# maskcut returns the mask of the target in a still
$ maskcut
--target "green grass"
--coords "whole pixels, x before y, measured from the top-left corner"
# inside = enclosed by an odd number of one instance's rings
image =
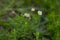
[[[48,40],[46,39],[51,40],[60,40],[60,2],[59,4],[60,1],[58,0],[23,0],[25,1],[21,0],[11,0],[13,1],[8,0],[4,1],[4,0],[0,0],[1,4],[0,2],[0,7],[4,7],[0,9],[0,40]],[[28,17],[24,17],[24,15],[23,17],[24,13],[29,13],[30,14],[30,18]],[[41,10],[43,14],[42,15],[38,15],[37,11],[38,11]],[[32,6],[33,7],[37,8],[36,9],[33,13],[31,10]],[[15,12],[13,15],[12,11],[16,11]],[[2,1],[6,2],[4,3],[2,3]],[[12,10],[10,10],[11,7]]]

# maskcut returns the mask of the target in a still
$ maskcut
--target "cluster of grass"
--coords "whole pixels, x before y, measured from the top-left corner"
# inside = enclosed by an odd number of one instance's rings
[[[0,40],[60,40],[60,2],[59,4],[60,1],[58,0],[0,0]],[[30,14],[30,18],[28,17],[23,16],[24,14],[25,13],[29,13]],[[42,15],[38,15],[37,11],[40,11],[38,10],[42,11]],[[33,12],[32,13],[31,8],[35,8],[37,9]],[[11,12],[14,11],[14,13]]]

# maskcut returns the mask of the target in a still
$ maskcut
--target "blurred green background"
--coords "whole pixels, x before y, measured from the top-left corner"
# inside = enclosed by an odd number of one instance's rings
[[[0,0],[0,40],[60,40],[60,0]],[[31,16],[29,17],[24,16],[25,12],[26,13],[27,13]],[[42,13],[42,15],[38,15],[38,11],[41,11]],[[32,8],[35,8],[35,11],[31,11]]]

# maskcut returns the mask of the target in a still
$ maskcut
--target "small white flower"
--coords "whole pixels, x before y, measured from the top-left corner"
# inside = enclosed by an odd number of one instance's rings
[[[12,11],[13,14],[15,14],[15,11]]]
[[[35,8],[31,8],[31,11],[35,11]]]
[[[38,15],[42,15],[42,11],[38,11]]]
[[[30,17],[30,14],[26,13],[25,12],[23,16],[28,17]]]

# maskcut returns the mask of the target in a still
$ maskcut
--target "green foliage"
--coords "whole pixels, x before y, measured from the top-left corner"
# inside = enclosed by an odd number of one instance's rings
[[[0,0],[0,40],[60,40],[60,2],[59,4],[60,1],[58,0]],[[30,14],[30,17],[27,17],[23,15],[26,13]],[[42,11],[42,15],[38,15],[38,11]],[[31,11],[31,8],[36,8],[36,10],[35,11]],[[13,13],[11,12],[14,11]]]

